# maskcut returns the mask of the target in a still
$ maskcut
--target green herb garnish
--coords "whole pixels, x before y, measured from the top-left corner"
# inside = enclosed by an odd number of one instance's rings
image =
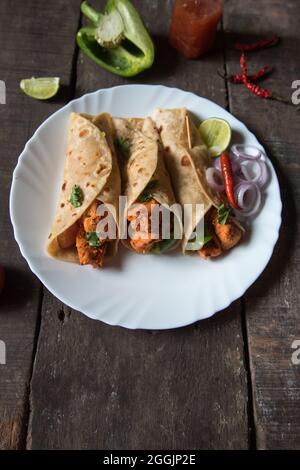
[[[155,254],[162,254],[170,250],[178,241],[178,240],[174,238],[174,233],[172,233],[171,232],[170,237],[171,238],[163,240],[158,243],[155,244],[152,249],[151,252]]]
[[[203,241],[203,245],[204,245],[210,241],[212,240],[212,235],[205,235]]]
[[[72,189],[71,195],[70,196],[69,201],[73,206],[73,207],[77,208],[81,206],[83,201],[84,197],[83,193],[79,185],[75,184]]]
[[[222,205],[218,207],[218,223],[224,225],[226,224],[229,218],[233,213],[233,211],[231,207],[226,207],[223,203]]]
[[[204,234],[200,234],[202,235],[196,233],[192,239],[188,241],[187,248],[188,250],[193,251],[197,251],[199,250],[212,239],[212,235],[204,232]]]
[[[211,240],[212,240],[212,235],[205,232],[203,237],[201,237],[196,234],[194,236],[192,240],[189,240],[189,243],[196,243],[202,246],[203,246]]]
[[[98,233],[94,231],[92,232],[87,233],[85,237],[88,242],[89,242],[89,246],[94,247],[100,247],[101,245],[101,241],[98,236],[97,234]]]
[[[146,186],[144,190],[140,195],[138,199],[141,202],[146,202],[153,198],[153,195],[152,190],[156,187],[157,183],[157,180],[151,180]]]
[[[199,237],[196,235],[194,236],[192,240],[188,241],[192,243],[194,243],[195,242],[201,244],[203,246],[207,243],[212,239],[212,235],[208,234],[205,234],[204,237]]]
[[[121,156],[127,160],[129,157],[129,153],[130,145],[128,141],[122,137],[119,137],[115,139],[115,144],[117,149],[121,155]]]

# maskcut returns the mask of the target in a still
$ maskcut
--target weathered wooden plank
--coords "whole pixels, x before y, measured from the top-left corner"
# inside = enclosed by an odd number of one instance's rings
[[[31,418],[28,448],[75,449],[99,448],[108,449],[122,449],[239,448],[247,447],[247,429],[245,380],[241,332],[238,318],[239,302],[218,317],[186,328],[163,332],[132,331],[95,322],[65,307],[50,295],[46,295],[44,300],[42,325],[32,385]]]
[[[266,146],[269,155],[276,167],[280,182],[284,207],[283,214],[283,223],[278,244],[268,268],[247,294],[245,308],[251,364],[254,401],[257,447],[261,449],[300,449],[300,366],[291,364],[292,344],[295,339],[300,339],[299,307],[299,244],[298,235],[299,231],[300,169],[298,156],[299,152],[300,138],[299,132],[300,114],[290,106],[263,100],[253,96],[241,86],[229,85],[230,110],[249,126]],[[284,96],[290,96],[292,92],[291,83],[300,77],[300,66],[297,60],[299,45],[299,28],[300,12],[297,0],[286,2],[268,0],[253,2],[245,0],[242,7],[239,1],[233,0],[226,5],[224,21],[227,39],[228,73],[238,72],[239,54],[231,48],[236,38],[255,39],[277,33],[283,38],[279,47],[248,55],[249,69],[256,70],[267,63],[274,64],[275,68],[274,73],[261,84]]]
[[[41,329],[32,383],[30,431],[28,437],[28,448],[73,449],[100,448],[106,449],[223,448],[248,448],[247,392],[239,301],[223,313],[210,320],[182,329],[159,332],[132,331],[95,322],[63,306],[50,295],[46,295],[43,304]],[[156,1],[135,2],[156,40],[157,60],[153,68],[130,82],[160,83],[188,89],[217,101],[222,105],[226,105],[224,83],[215,72],[223,63],[221,44],[214,53],[201,61],[185,61],[169,48],[164,37],[172,3]],[[77,94],[129,82],[104,71],[80,54],[77,72]]]
[[[8,212],[8,199],[12,173],[19,154],[27,140],[41,121],[58,108],[58,101],[65,98],[61,95],[57,102],[47,103],[35,102],[23,94],[19,89],[19,80],[28,76],[59,75],[66,86],[71,84],[71,65],[74,48],[74,37],[79,17],[78,8],[79,2],[69,2],[65,0],[58,0],[50,3],[31,0],[24,2],[15,2],[12,16],[12,5],[10,1],[0,1],[0,41],[2,45],[0,57],[0,79],[5,81],[7,90],[6,104],[0,104],[0,123],[1,127],[0,138],[1,156],[0,163],[1,185],[0,263],[5,267],[7,276],[5,291],[0,297],[0,339],[6,343],[7,365],[0,365],[0,449],[13,449],[24,447],[26,440],[26,431],[28,416],[28,396],[32,365],[32,359],[36,341],[35,337],[38,327],[41,296],[41,288],[39,282],[30,272],[21,256],[14,240]]]

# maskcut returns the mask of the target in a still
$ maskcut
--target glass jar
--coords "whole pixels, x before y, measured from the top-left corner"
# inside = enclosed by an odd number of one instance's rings
[[[169,40],[170,44],[186,57],[192,59],[199,57],[211,49],[215,39],[217,26],[221,18],[222,14],[223,0],[175,0],[169,36]]]

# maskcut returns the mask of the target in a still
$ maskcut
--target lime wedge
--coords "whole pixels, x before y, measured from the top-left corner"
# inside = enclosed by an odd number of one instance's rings
[[[231,137],[231,127],[227,121],[219,118],[209,118],[202,122],[199,128],[200,135],[207,146],[210,153],[212,157],[216,157],[226,150],[230,143]]]
[[[20,87],[24,92],[26,94],[31,97],[36,99],[45,100],[51,98],[56,95],[59,89],[60,81],[59,77],[47,77],[35,78],[33,77],[29,79],[23,79],[20,83]]]

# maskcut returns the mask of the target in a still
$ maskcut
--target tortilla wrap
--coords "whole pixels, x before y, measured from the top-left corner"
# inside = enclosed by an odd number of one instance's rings
[[[192,211],[185,212],[184,236],[182,244],[183,253],[185,253],[188,240],[200,221],[213,206],[218,207],[221,203],[218,194],[213,191],[209,186],[206,179],[206,169],[211,166],[209,153],[200,136],[199,132],[189,116],[186,108],[168,109],[157,108],[154,112],[153,119],[160,134],[165,152],[165,159],[168,170],[170,174],[176,198],[181,205],[189,204],[192,205]],[[203,204],[203,212],[196,211],[196,204]]]
[[[156,181],[155,185],[151,191],[153,198],[160,204],[170,210],[174,213],[174,229],[175,237],[179,241],[171,247],[173,249],[180,244],[182,232],[180,214],[176,206],[176,202],[171,184],[170,178],[165,166],[162,144],[159,135],[151,118],[148,117],[144,119],[140,118],[132,118],[128,119],[118,118],[113,119],[117,141],[121,141],[126,143],[128,150],[127,155],[122,154],[122,150],[118,152],[124,185],[123,193],[127,196],[127,203],[122,216],[123,229],[127,221],[126,215],[131,206],[135,203],[150,181]],[[126,247],[132,249],[129,239],[121,239]]]
[[[48,253],[55,258],[79,263],[76,247],[62,249],[58,242],[58,237],[66,230],[79,220],[86,210],[95,199],[111,204],[115,210],[111,212],[116,223],[118,219],[118,198],[120,194],[120,178],[118,165],[113,142],[113,128],[111,115],[104,113],[96,117],[74,113],[70,114],[67,142],[66,160],[62,185],[55,217],[48,240],[47,249]],[[69,201],[74,184],[78,184],[83,194],[83,201],[79,208],[74,207]],[[118,239],[108,242],[108,256],[116,253]]]

